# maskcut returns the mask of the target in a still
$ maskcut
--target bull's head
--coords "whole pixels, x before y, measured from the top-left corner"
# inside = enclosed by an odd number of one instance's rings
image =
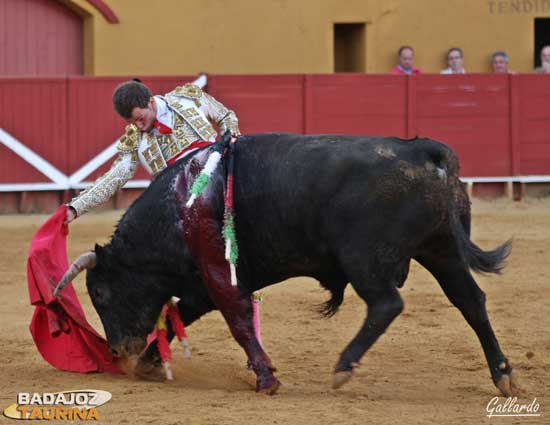
[[[109,246],[103,247],[96,245],[94,251],[81,255],[71,266],[54,291],[56,297],[61,290],[83,270],[87,269],[86,283],[89,295],[103,325],[110,348],[114,355],[123,356],[135,355],[140,353],[146,345],[146,337],[152,330],[163,305],[170,296],[169,291],[163,290],[158,274],[154,277],[151,273],[147,273],[135,266],[124,264],[122,260],[113,254]]]

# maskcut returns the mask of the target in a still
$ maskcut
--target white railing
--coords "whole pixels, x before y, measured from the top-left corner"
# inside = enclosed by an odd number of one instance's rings
[[[514,191],[513,184],[518,183],[522,184],[529,183],[550,183],[550,175],[525,175],[523,176],[505,176],[483,177],[467,177],[461,178],[461,181],[466,184],[467,192],[471,198],[473,194],[473,187],[475,183],[506,183],[506,195],[509,199],[514,197]]]
[[[10,183],[0,184],[0,192],[41,191],[46,191],[76,189],[82,189],[93,182],[83,180],[112,158],[117,152],[116,148],[118,139],[89,161],[72,174],[68,176],[59,170],[53,165],[36,153],[30,149],[6,131],[0,128],[0,143],[5,146],[41,173],[50,179],[52,182],[22,183]],[[125,184],[124,188],[144,188],[148,186],[150,182],[149,180],[131,180]],[[204,73],[192,82],[202,88],[207,85],[207,76]]]

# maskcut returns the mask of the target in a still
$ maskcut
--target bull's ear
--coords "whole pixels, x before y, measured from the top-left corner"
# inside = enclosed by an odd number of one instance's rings
[[[96,255],[98,263],[99,262],[101,262],[102,257],[103,259],[104,248],[98,244],[95,244],[94,251]]]

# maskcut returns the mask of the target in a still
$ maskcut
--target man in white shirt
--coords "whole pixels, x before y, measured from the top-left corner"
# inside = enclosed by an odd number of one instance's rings
[[[515,74],[516,72],[511,70],[508,68],[509,62],[509,58],[508,54],[504,51],[495,51],[491,56],[491,65],[494,73]]]
[[[550,45],[545,45],[541,50],[540,56],[541,62],[541,66],[539,67],[535,68],[534,72],[539,73],[550,73]]]

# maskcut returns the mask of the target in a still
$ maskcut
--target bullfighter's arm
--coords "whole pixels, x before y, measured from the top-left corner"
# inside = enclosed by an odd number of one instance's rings
[[[137,145],[139,133],[136,129],[130,129],[128,125],[126,134],[122,136],[117,146],[119,152],[119,156],[107,173],[98,178],[94,183],[85,189],[76,197],[71,200],[69,204],[76,212],[78,217],[110,199],[126,182],[132,178],[136,171],[138,162],[137,153]]]
[[[201,108],[208,118],[218,126],[221,134],[225,133],[225,131],[229,129],[232,134],[238,135],[240,132],[238,125],[238,119],[234,111],[231,110],[226,107],[220,102],[208,94],[203,92],[201,98]]]
[[[229,129],[232,134],[241,134],[238,125],[238,119],[234,111],[227,108],[213,97],[206,93],[199,87],[196,84],[188,83],[183,86],[178,87],[174,90],[175,96],[182,96],[193,100],[198,108],[203,112],[209,121],[218,126],[221,134],[225,133]]]

